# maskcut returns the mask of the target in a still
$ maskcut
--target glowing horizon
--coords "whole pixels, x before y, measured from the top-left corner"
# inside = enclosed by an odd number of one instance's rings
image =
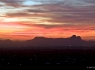
[[[64,38],[72,36],[74,34],[75,34],[82,37],[82,39],[87,40],[95,40],[95,6],[95,1],[91,0],[72,0],[51,0],[53,1],[47,0],[13,0],[0,0],[0,34],[0,38],[3,39],[20,40],[25,40],[32,39],[37,36],[49,37],[52,38]]]

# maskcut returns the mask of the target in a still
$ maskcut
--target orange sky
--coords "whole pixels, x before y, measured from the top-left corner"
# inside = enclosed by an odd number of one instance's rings
[[[49,0],[42,0],[41,2],[38,0],[8,0],[10,1],[4,0],[0,0],[0,38],[3,39],[20,40],[26,40],[31,39],[37,36],[41,36],[55,38],[64,38],[72,36],[74,34],[78,35],[82,37],[82,39],[87,40],[95,40],[95,6],[95,1],[91,0],[90,1],[90,2],[86,0],[67,0],[53,0],[52,2]]]

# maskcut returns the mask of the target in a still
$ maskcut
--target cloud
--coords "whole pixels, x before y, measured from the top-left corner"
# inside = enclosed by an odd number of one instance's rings
[[[75,7],[82,7],[95,5],[92,3],[95,3],[95,1],[93,0],[88,1],[90,0],[51,0],[53,1],[49,0],[0,0],[0,2],[2,2],[6,3],[6,5],[17,7],[19,6],[23,6],[23,2],[30,1],[32,2],[30,3],[32,3],[35,5],[37,5],[38,1],[39,2],[43,4],[57,4],[62,6]],[[27,6],[26,4],[25,6]],[[31,5],[30,4],[30,6],[31,6]],[[35,4],[34,3],[35,2]]]
[[[23,10],[25,12],[19,12],[11,13],[7,13],[6,16],[11,17],[19,17],[28,18],[29,16],[29,20],[35,20],[32,18],[38,18],[38,16],[40,20],[40,17],[44,18],[48,18],[50,19],[46,19],[39,21],[42,22],[47,21],[48,22],[56,25],[56,23],[59,23],[60,25],[64,24],[63,25],[66,23],[68,25],[84,25],[82,24],[87,25],[90,23],[91,25],[95,23],[94,18],[95,20],[95,9],[93,9],[93,7],[88,6],[84,8],[85,7],[81,8],[77,8],[64,6],[60,6],[60,4],[43,4],[45,5],[41,4],[43,5],[40,5],[36,6],[38,5],[29,7],[27,9]]]
[[[84,0],[85,2],[94,3],[95,3],[95,0]]]
[[[33,36],[33,37],[38,35],[42,35],[48,37],[59,37],[61,34],[61,37],[70,36],[68,35],[76,34],[82,36],[93,36],[95,32],[95,0],[51,0],[30,0],[33,1],[33,5],[24,5],[23,2],[29,1],[27,0],[0,0],[1,3],[2,1],[2,4],[0,4],[1,5],[0,8],[1,9],[3,8],[5,13],[1,13],[0,16],[3,15],[4,15],[4,18],[0,17],[2,23],[2,21],[3,21],[7,22],[5,24],[9,23],[13,21],[14,21],[20,25],[20,26],[24,26],[29,28],[28,30],[22,31],[17,30],[19,31],[14,32],[10,35],[8,37],[13,39],[13,37],[19,38],[20,37],[29,36],[24,39],[27,39]],[[39,2],[41,2],[41,4],[37,4]],[[24,29],[22,28],[21,28],[22,30]],[[8,7],[9,9],[6,8]],[[37,3],[35,3],[36,1]],[[3,4],[4,2],[4,6]],[[14,24],[13,22],[12,24]],[[13,9],[10,9],[11,8]],[[18,23],[19,22],[21,23]],[[7,36],[6,37],[7,39]]]
[[[8,6],[18,7],[21,6],[21,3],[26,0],[0,0],[0,2],[2,2],[6,4]]]
[[[25,13],[7,13],[6,15],[9,17],[27,17],[31,16],[31,14]]]

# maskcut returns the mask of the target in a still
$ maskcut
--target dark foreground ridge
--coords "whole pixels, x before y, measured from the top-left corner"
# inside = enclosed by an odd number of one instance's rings
[[[64,65],[65,68],[65,64],[66,65],[68,69],[70,67],[68,66],[75,65],[73,66],[74,68],[76,64],[78,67],[76,68],[80,69],[78,68],[84,69],[80,67],[84,67],[86,69],[91,68],[92,65],[92,68],[95,64],[95,42],[93,41],[86,41],[82,40],[80,36],[72,35],[74,36],[72,36],[68,38],[57,38],[53,39],[53,38],[36,37],[32,40],[28,40],[24,42],[18,42],[14,41],[16,42],[9,40],[1,40],[0,43],[0,67],[10,68],[14,66],[17,67],[23,67],[27,66],[34,67],[31,65],[38,64],[60,64]]]
[[[0,40],[0,46],[95,46],[95,41],[88,41],[82,40],[80,36],[72,35],[74,36],[72,36],[68,38],[52,38],[38,37],[33,38],[35,39],[25,41],[23,42],[16,41],[6,40]]]

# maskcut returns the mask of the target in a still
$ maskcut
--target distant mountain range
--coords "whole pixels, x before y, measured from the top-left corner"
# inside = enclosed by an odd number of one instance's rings
[[[67,38],[52,38],[38,37],[33,38],[35,39],[25,41],[23,42],[16,41],[6,40],[0,40],[0,46],[95,46],[95,41],[88,41],[82,40],[80,36],[72,35],[71,37]]]

